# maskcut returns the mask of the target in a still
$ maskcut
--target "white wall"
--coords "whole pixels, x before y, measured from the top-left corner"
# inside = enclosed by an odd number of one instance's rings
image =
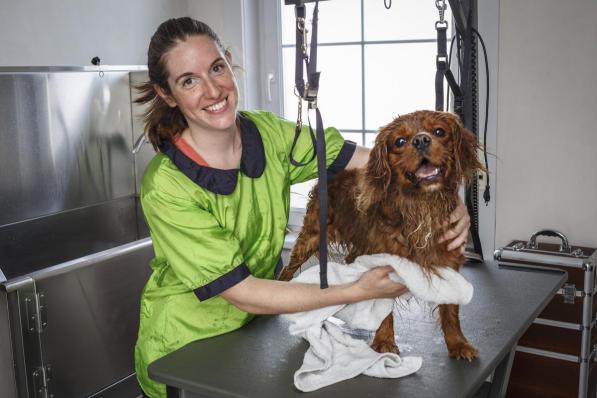
[[[185,15],[187,11],[187,2],[183,0],[56,0],[0,0],[0,66],[79,66],[90,65],[91,57],[98,55],[105,65],[144,65],[147,61],[146,54],[149,41],[158,24],[168,18]]]
[[[85,0],[18,0],[0,0],[0,66],[79,66],[90,65],[91,58],[99,56],[103,65],[147,65],[146,53],[150,38],[159,24],[168,18],[190,16],[208,23],[219,35],[225,46],[232,51],[235,64],[241,67],[237,72],[241,97],[241,107],[255,107],[261,100],[257,74],[259,70],[257,11],[258,1],[228,0],[219,1],[207,0]],[[254,27],[252,31],[246,29],[245,20],[249,20]],[[246,60],[251,64],[251,68],[245,68]],[[243,31],[251,31],[250,35],[243,35]]]
[[[527,239],[533,231],[543,228],[555,228],[566,234],[572,244],[597,247],[597,170],[596,166],[597,126],[594,115],[597,110],[597,2],[593,0],[500,0],[497,144],[498,165],[497,172],[496,244],[500,246],[515,238]]]

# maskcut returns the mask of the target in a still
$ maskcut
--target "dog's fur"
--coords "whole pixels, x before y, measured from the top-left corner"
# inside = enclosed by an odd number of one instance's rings
[[[366,166],[360,169],[345,170],[330,180],[328,188],[328,240],[346,251],[346,262],[353,262],[356,257],[364,254],[387,253],[405,257],[417,263],[429,273],[440,267],[449,267],[458,270],[466,259],[459,250],[447,251],[448,242],[438,243],[438,239],[450,228],[445,224],[457,203],[459,187],[463,179],[470,180],[483,167],[476,157],[477,145],[475,137],[463,127],[457,116],[447,112],[419,111],[396,118],[380,130]],[[319,208],[318,191],[316,186],[311,192],[303,227],[292,252],[289,265],[280,274],[280,280],[290,280],[299,266],[318,251],[319,221]],[[479,352],[464,336],[460,327],[458,305],[439,305],[441,325],[450,357],[472,360]],[[377,352],[398,352],[394,336],[392,314],[382,322],[371,345]]]

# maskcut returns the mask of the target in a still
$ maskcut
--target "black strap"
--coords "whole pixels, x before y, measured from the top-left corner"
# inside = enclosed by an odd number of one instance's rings
[[[443,25],[436,23],[437,37],[437,48],[436,67],[437,67],[435,79],[436,104],[435,109],[438,111],[444,111],[444,88],[443,83],[445,77],[457,100],[463,97],[463,93],[448,65],[447,42],[446,34],[447,28],[447,24]]]
[[[316,0],[313,12],[310,53],[307,58],[305,47],[305,23],[306,9],[303,1],[299,0],[294,7],[297,20],[296,27],[296,35],[295,86],[296,92],[299,97],[299,108],[295,130],[295,134],[290,152],[289,159],[294,166],[303,166],[310,162],[317,156],[317,165],[319,181],[319,206],[320,212],[319,216],[320,228],[319,250],[320,266],[320,286],[323,290],[328,287],[327,276],[327,215],[328,211],[327,190],[326,146],[322,118],[317,105],[317,97],[319,86],[320,72],[317,72],[317,47],[318,25],[318,0]],[[316,109],[316,137],[309,121],[309,132],[313,147],[313,153],[310,159],[303,163],[294,160],[293,152],[302,130],[302,100],[308,101],[310,109]],[[307,72],[307,85],[305,86],[303,70],[303,61],[306,66]]]
[[[319,184],[319,223],[320,227],[319,246],[320,272],[320,286],[322,290],[328,287],[327,276],[327,259],[328,255],[327,248],[327,223],[328,205],[326,161],[326,146],[322,120],[320,112],[316,107],[317,152]]]

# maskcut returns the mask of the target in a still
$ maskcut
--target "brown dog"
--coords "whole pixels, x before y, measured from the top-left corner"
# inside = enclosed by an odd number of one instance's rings
[[[447,230],[445,223],[456,206],[459,187],[463,179],[470,180],[476,171],[484,169],[476,156],[477,145],[475,137],[463,127],[457,116],[446,112],[419,111],[397,118],[380,130],[366,166],[360,169],[346,170],[340,173],[329,182],[328,193],[329,210],[327,231],[329,242],[336,244],[347,252],[346,262],[351,263],[359,255],[379,253],[387,253],[405,257],[431,272],[440,267],[450,267],[457,271],[466,259],[458,250],[447,251],[447,241],[440,244],[438,240]],[[319,221],[318,217],[319,209],[318,192],[316,186],[311,192],[303,227],[294,246],[289,264],[280,275],[280,280],[290,280],[298,267],[318,251]],[[472,360],[479,352],[464,336],[460,327],[458,305],[439,305],[441,325],[450,357]],[[392,314],[381,323],[371,347],[379,352],[399,352],[395,342]]]

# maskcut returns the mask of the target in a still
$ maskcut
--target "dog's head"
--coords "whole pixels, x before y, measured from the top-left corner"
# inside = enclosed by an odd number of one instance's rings
[[[483,170],[483,166],[478,160],[476,154],[478,144],[472,133],[465,129],[457,116],[448,112],[418,111],[397,118],[381,129],[377,137],[366,168],[366,179],[379,192],[386,192],[392,183],[401,193],[412,194],[437,191],[456,190],[463,178],[468,181],[473,177],[476,170]]]

